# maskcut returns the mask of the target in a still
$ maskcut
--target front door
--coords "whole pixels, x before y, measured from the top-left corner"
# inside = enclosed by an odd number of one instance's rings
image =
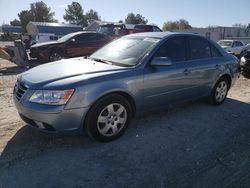
[[[157,108],[159,108],[186,100],[186,97],[189,91],[190,87],[190,82],[187,78],[186,70],[187,66],[186,58],[187,60],[186,39],[183,37],[175,37],[166,41],[159,49],[155,54],[153,58],[156,57],[168,57],[171,61],[173,65],[165,66],[153,66],[149,64],[144,69],[144,107],[145,111],[151,110]]]
[[[90,55],[101,47],[105,45],[108,41],[106,40],[104,36],[96,33],[83,33],[81,34],[76,36],[69,40],[66,47],[67,49],[67,53],[69,57],[88,56]]]

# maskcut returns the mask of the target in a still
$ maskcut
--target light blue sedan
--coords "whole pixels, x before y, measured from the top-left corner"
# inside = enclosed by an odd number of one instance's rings
[[[88,57],[84,57],[58,61],[53,63],[42,65],[23,73],[17,80],[14,90],[14,101],[21,118],[29,125],[38,129],[49,132],[58,132],[73,131],[80,132],[85,131],[95,140],[104,142],[113,140],[121,136],[125,131],[132,117],[150,111],[169,107],[175,104],[206,97],[210,99],[211,103],[217,105],[221,104],[226,98],[228,91],[239,76],[239,63],[237,59],[223,50],[218,44],[198,35],[178,33],[161,32],[157,33],[140,33],[126,36],[112,42]]]

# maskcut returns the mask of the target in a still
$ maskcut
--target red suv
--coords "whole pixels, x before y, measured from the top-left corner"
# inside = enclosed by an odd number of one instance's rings
[[[141,32],[162,32],[162,30],[158,27],[154,25],[150,25],[138,24],[140,25],[135,25],[134,30],[136,30],[134,31],[138,33]]]
[[[54,61],[59,60],[63,58],[67,58],[83,56],[88,56],[112,40],[111,37],[108,36],[104,34],[93,32],[75,32],[77,33],[72,33],[64,36],[56,41],[46,42],[36,44],[31,46],[30,51],[30,57],[35,58],[39,60],[48,62],[49,61]]]

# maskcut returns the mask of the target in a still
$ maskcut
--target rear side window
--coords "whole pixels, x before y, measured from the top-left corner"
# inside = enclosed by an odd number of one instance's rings
[[[201,59],[211,58],[210,46],[209,42],[205,40],[206,39],[191,37],[193,38],[189,38],[190,55],[190,56],[192,60]]]
[[[167,57],[173,62],[185,61],[186,59],[186,42],[185,38],[181,37],[177,37],[170,39],[166,41],[166,43],[162,45],[156,53],[155,57]]]
[[[239,41],[236,41],[235,44],[236,48],[237,47],[243,46],[243,43]]]
[[[222,55],[216,47],[211,44],[210,46],[211,50],[211,53],[212,57],[221,57]]]

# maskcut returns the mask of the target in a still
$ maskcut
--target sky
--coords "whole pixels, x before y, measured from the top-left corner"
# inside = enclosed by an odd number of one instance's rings
[[[125,19],[128,13],[132,12],[136,14],[140,14],[148,20],[150,24],[156,24],[160,27],[162,27],[164,22],[169,21],[173,21],[181,19],[186,19],[194,27],[221,26],[231,26],[236,23],[245,24],[250,23],[250,13],[249,9],[250,5],[250,0],[128,0],[124,1],[120,0],[74,0],[78,2],[82,5],[85,12],[91,9],[97,11],[102,20],[116,22]],[[36,2],[36,0],[0,0],[0,24],[7,24],[12,20],[19,17],[17,15],[20,11],[29,9],[31,3]],[[73,0],[47,0],[43,0],[55,13],[55,18],[61,22],[65,22],[63,19],[67,5],[71,4]]]

